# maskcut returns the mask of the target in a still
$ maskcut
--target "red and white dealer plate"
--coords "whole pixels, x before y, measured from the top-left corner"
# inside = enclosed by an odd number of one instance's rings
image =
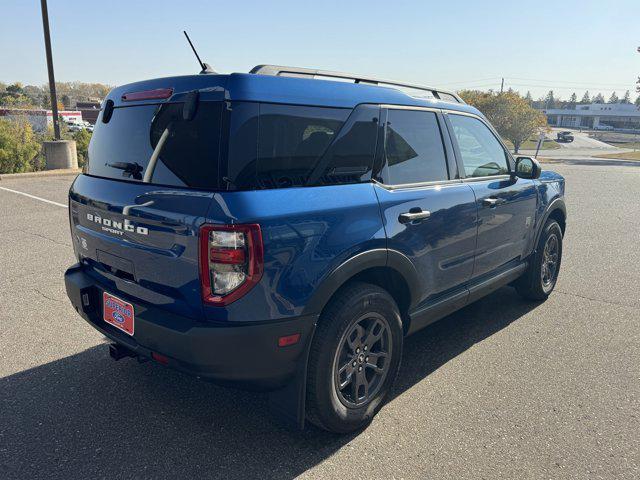
[[[129,335],[133,336],[134,332],[134,310],[133,305],[103,291],[103,317],[104,321],[116,327]]]

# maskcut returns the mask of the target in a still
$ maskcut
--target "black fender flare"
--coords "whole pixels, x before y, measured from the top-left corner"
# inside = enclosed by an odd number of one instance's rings
[[[536,249],[541,235],[545,224],[551,214],[552,213],[557,210],[560,210],[565,218],[566,220],[566,207],[564,199],[561,197],[557,197],[551,201],[547,207],[543,215],[540,223],[537,230],[534,241],[532,252]]]
[[[354,276],[370,268],[377,267],[390,267],[397,271],[404,279],[410,290],[410,306],[418,301],[420,285],[418,273],[413,264],[405,255],[397,251],[384,248],[379,248],[362,252],[348,259],[332,271],[327,277],[323,279],[303,311],[302,315],[313,315],[317,318],[334,293]],[[268,394],[269,403],[273,412],[288,424],[300,429],[304,429],[306,414],[306,389],[308,357],[315,330],[314,326],[296,373],[292,379],[283,387]]]
[[[370,268],[379,267],[389,267],[397,271],[404,279],[410,289],[410,306],[418,300],[420,284],[418,273],[413,264],[404,254],[395,250],[383,248],[378,248],[362,252],[348,259],[333,270],[328,276],[324,278],[307,304],[303,311],[303,315],[319,314],[336,291],[354,276]]]

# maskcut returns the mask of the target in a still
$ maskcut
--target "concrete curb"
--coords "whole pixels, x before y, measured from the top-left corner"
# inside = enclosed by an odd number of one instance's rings
[[[13,179],[45,177],[66,176],[75,176],[81,173],[83,169],[60,169],[56,170],[51,170],[32,172],[21,173],[5,174],[0,174],[0,180],[9,180]]]

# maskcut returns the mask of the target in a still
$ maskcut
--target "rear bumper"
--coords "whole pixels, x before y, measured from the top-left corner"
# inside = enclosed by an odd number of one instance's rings
[[[220,326],[171,313],[151,305],[138,303],[117,291],[106,289],[84,271],[82,265],[76,264],[65,272],[66,291],[72,304],[80,316],[109,339],[125,347],[139,357],[150,358],[153,351],[168,357],[168,366],[189,373],[224,383],[253,388],[273,389],[285,385],[305,363],[309,345],[318,316],[297,317],[291,320],[240,326]],[[103,321],[102,294],[104,290],[133,304],[135,313],[135,333],[132,337]],[[278,338],[300,332],[301,338],[296,344],[278,348]]]

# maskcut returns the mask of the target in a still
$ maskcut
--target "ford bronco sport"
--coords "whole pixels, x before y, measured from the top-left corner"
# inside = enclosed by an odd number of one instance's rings
[[[543,300],[552,292],[559,272],[565,226],[564,179],[528,157],[513,158],[484,116],[452,93],[436,89],[333,72],[260,65],[247,74],[206,74],[156,79],[115,88],[104,101],[90,146],[88,165],[69,191],[71,232],[77,263],[64,274],[68,295],[78,314],[109,339],[111,356],[152,359],[164,365],[219,382],[267,390],[275,410],[302,428],[305,419],[333,432],[349,432],[365,426],[383,405],[399,370],[404,337],[509,283],[528,299]]]

